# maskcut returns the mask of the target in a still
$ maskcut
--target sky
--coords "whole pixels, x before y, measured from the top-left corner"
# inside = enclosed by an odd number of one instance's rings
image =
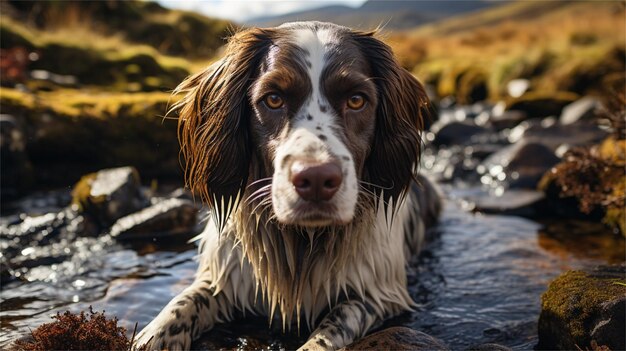
[[[287,1],[283,0],[158,0],[164,7],[196,11],[208,16],[229,19],[238,22],[244,22],[248,19],[258,17],[283,14],[312,8],[338,4],[355,7],[360,6],[365,0],[291,0]]]

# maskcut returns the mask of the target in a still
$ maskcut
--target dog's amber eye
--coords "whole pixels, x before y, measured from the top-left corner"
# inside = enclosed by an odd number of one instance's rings
[[[353,95],[347,100],[347,104],[348,108],[354,110],[358,110],[362,108],[365,104],[366,99],[362,96],[364,95],[357,94]]]
[[[265,97],[264,101],[267,106],[271,109],[278,109],[282,107],[284,103],[284,102],[281,96],[277,94],[270,94]]]

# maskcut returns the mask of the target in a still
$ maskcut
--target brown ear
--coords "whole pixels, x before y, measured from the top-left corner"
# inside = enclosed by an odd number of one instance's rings
[[[369,61],[378,92],[378,104],[373,144],[369,155],[365,161],[365,176],[369,182],[375,185],[370,189],[387,203],[392,199],[395,205],[401,199],[414,177],[419,161],[421,146],[420,132],[423,128],[423,120],[428,112],[429,100],[422,85],[414,78],[412,74],[400,66],[394,57],[391,48],[374,37],[372,32],[364,33],[356,32],[354,36],[363,53]]]
[[[184,163],[186,184],[194,194],[199,194],[203,200],[207,202],[213,211],[220,232],[232,210],[236,207],[246,185],[250,165],[251,151],[249,132],[249,121],[252,109],[248,99],[248,90],[271,43],[270,32],[266,30],[256,29],[238,33],[230,39],[224,58],[212,65],[206,70],[188,78],[177,87],[176,93],[186,93],[185,97],[172,108],[179,111],[179,140]]]

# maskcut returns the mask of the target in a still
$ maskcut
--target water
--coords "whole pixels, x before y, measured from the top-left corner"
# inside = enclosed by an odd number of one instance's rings
[[[540,297],[550,281],[564,271],[623,261],[625,256],[623,240],[612,235],[600,225],[569,221],[539,223],[518,217],[475,214],[464,211],[456,200],[448,200],[440,223],[436,229],[438,235],[421,256],[413,258],[408,270],[410,294],[420,304],[416,310],[387,321],[385,325],[406,325],[441,339],[453,349],[462,349],[480,343],[495,342],[520,350],[532,349],[537,341],[537,322],[540,310]],[[18,280],[3,284],[0,294],[0,348],[6,347],[13,339],[26,335],[39,324],[51,321],[50,316],[59,311],[81,311],[92,305],[96,311],[105,310],[108,316],[116,316],[131,335],[135,322],[141,328],[153,318],[168,301],[191,282],[196,268],[196,245],[167,242],[153,242],[130,245],[105,237],[78,238],[59,249],[68,251],[63,261],[32,268]],[[198,345],[205,348],[256,349],[264,347],[293,349],[305,340],[303,335],[282,335],[277,329],[268,333],[266,319],[249,317],[245,322],[235,322],[208,333]],[[15,220],[14,216],[1,218],[3,222]]]

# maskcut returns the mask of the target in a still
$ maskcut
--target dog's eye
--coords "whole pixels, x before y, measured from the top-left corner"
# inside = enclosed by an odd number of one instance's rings
[[[364,106],[366,101],[363,95],[359,94],[355,94],[350,97],[347,101],[347,107],[352,110],[360,110]]]
[[[271,109],[277,109],[281,108],[284,104],[284,101],[280,95],[276,94],[269,94],[265,97],[264,101],[267,106]]]

